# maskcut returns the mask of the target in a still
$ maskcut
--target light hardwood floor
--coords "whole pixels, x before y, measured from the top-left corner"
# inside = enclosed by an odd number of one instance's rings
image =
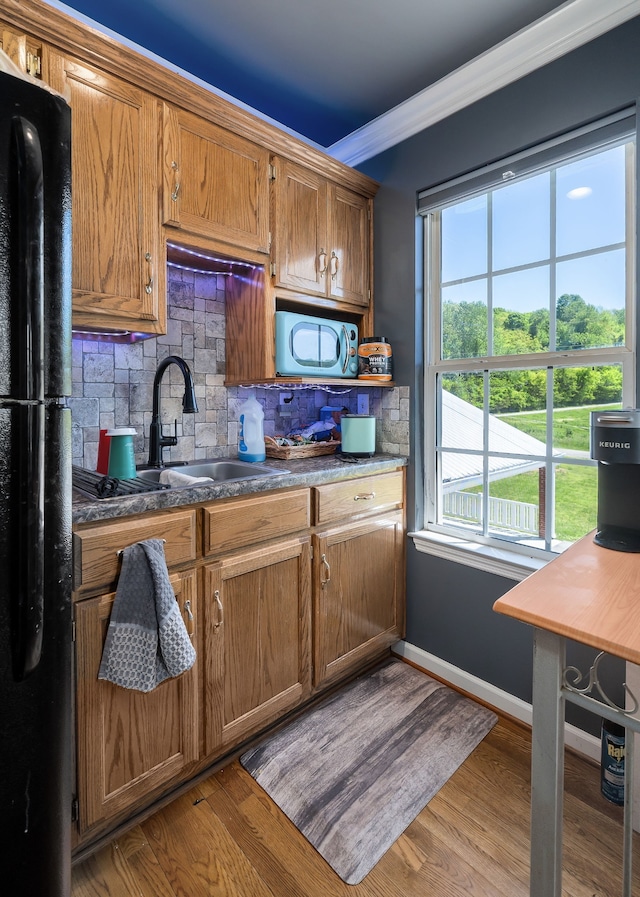
[[[464,897],[528,897],[529,866],[530,733],[526,728],[503,718],[359,886],[345,885],[236,761],[207,779],[142,824],[73,868],[72,897],[269,897]],[[622,810],[608,803],[600,794],[599,767],[568,752],[565,767],[564,865],[563,897],[616,897],[621,894]],[[640,894],[640,871],[634,874],[633,895]]]

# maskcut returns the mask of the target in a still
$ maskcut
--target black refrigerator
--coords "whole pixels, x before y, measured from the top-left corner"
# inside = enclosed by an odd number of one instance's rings
[[[61,98],[35,84],[0,70],[0,889],[13,897],[67,897],[70,891],[71,751],[71,414],[63,399],[71,393],[71,241],[70,108]]]

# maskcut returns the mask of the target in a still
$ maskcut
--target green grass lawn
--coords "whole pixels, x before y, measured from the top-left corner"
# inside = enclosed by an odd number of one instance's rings
[[[590,445],[591,411],[612,410],[620,405],[607,405],[605,406],[589,406],[578,408],[556,409],[553,414],[553,439],[554,447],[576,450],[589,451]],[[546,441],[546,411],[502,414],[496,416],[520,430],[542,441]]]
[[[565,541],[575,541],[596,526],[597,491],[597,469],[593,467],[562,465],[557,465],[556,470],[556,538]],[[529,471],[510,478],[496,481],[490,485],[490,494],[494,497],[538,505],[538,491],[539,475],[537,471]],[[480,487],[468,491],[480,491]]]

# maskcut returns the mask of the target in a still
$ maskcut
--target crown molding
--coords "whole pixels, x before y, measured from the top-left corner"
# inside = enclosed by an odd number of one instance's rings
[[[333,144],[325,152],[348,165],[354,166],[398,144],[441,120],[575,49],[640,14],[640,0],[573,0],[569,1],[402,103]]]

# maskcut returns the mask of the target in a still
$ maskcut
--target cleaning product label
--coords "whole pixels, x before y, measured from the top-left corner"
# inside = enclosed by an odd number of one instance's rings
[[[613,803],[620,805],[624,804],[625,743],[625,727],[603,720],[601,740],[601,791],[604,797]]]

